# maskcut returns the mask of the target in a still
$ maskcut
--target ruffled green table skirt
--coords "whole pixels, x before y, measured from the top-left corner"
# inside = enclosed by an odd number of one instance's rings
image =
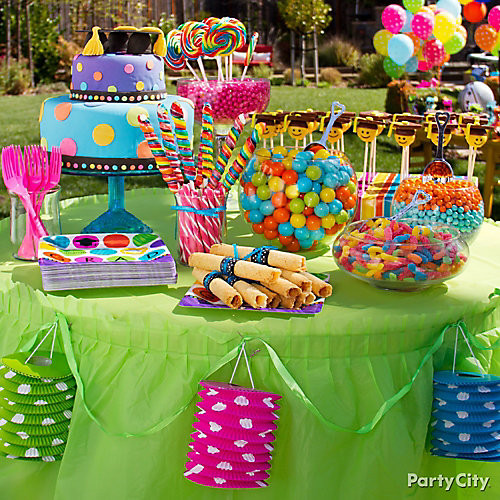
[[[27,341],[40,325],[54,320],[55,312],[63,313],[70,324],[72,347],[85,389],[86,404],[99,423],[91,419],[80,394],[76,400],[69,439],[62,462],[43,464],[0,459],[0,498],[21,500],[182,499],[307,499],[498,498],[500,490],[500,465],[431,457],[426,443],[432,400],[432,370],[451,367],[455,330],[447,330],[442,347],[416,373],[445,326],[463,318],[470,331],[486,347],[499,339],[500,297],[487,298],[500,283],[500,228],[486,222],[471,248],[471,260],[465,272],[453,281],[417,294],[380,291],[341,274],[330,256],[313,259],[308,266],[314,271],[330,271],[334,292],[319,315],[312,317],[232,311],[201,311],[177,307],[179,301],[192,281],[189,270],[180,266],[177,286],[111,289],[44,293],[38,266],[12,260],[7,221],[2,221],[0,230],[0,354],[8,354]],[[256,387],[283,394],[268,489],[254,491],[224,491],[195,485],[182,476],[195,411],[194,396],[200,388],[198,384],[241,339],[239,334],[266,340],[311,403],[309,408],[278,372],[261,340],[249,340],[249,350],[261,349],[251,360]],[[142,190],[127,194],[127,208],[156,230],[176,253],[172,199],[162,190]],[[408,474],[455,476],[459,471],[492,477],[485,493],[473,488],[407,488]],[[63,213],[63,231],[77,232],[106,208],[105,196],[66,201]],[[372,431],[362,434],[338,430],[338,426],[356,431],[372,421],[382,404],[412,382],[414,386],[380,420]],[[229,220],[229,241],[245,244],[253,241],[243,220]],[[486,371],[500,375],[500,353],[486,350],[477,354]],[[459,368],[472,368],[464,342],[459,342]],[[228,381],[232,367],[228,363],[211,376],[215,380]],[[245,385],[248,381],[242,368],[236,380]]]

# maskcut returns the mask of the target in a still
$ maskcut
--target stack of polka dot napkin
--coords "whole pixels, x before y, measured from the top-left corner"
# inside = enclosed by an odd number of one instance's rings
[[[219,488],[255,488],[266,487],[269,474],[271,455],[273,448],[271,444],[275,438],[273,432],[277,427],[274,421],[279,418],[274,412],[280,408],[274,401],[281,399],[279,395],[254,389],[250,389],[231,384],[208,381],[201,381],[203,388],[199,393],[202,399],[197,405],[200,410],[194,415],[199,419],[193,425],[196,430],[191,436],[194,440],[190,445],[192,451],[188,453],[185,476],[189,480],[199,484]]]
[[[500,461],[500,377],[493,375],[482,375],[475,373],[441,371],[434,374],[434,397],[431,423],[432,433],[432,454],[440,456],[485,461]]]
[[[65,449],[76,389],[76,384],[64,356],[54,352],[51,359],[48,352],[39,352],[27,362],[30,353],[16,353],[1,359],[0,366],[0,454],[9,458],[49,462],[60,460]]]

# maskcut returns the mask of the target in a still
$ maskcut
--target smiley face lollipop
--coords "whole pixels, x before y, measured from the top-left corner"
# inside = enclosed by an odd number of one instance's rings
[[[306,118],[295,116],[287,116],[285,120],[285,125],[286,131],[291,138],[295,140],[295,148],[298,149],[299,145],[299,141],[305,139],[305,138],[309,132],[309,123]]]
[[[465,137],[467,142],[469,146],[469,154],[468,163],[467,178],[469,181],[472,179],[475,163],[477,153],[477,149],[478,149],[484,146],[488,139],[488,130],[493,127],[482,125],[474,125],[470,123],[465,127]]]
[[[389,137],[394,130],[394,137],[398,145],[402,147],[402,156],[400,174],[401,181],[402,180],[409,176],[409,172],[410,146],[415,142],[417,131],[422,127],[419,124],[406,121],[399,122],[394,120],[389,129],[388,135]]]

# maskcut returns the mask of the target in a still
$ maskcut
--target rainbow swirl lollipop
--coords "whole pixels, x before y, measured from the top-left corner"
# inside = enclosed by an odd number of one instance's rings
[[[239,25],[232,22],[222,20],[217,24],[213,24],[205,33],[202,44],[204,53],[209,57],[222,56],[228,56],[245,43],[246,32],[244,33]],[[223,18],[227,20],[231,18]]]
[[[254,32],[249,42],[247,51],[245,57],[244,66],[248,66],[250,63],[254,53],[255,49],[259,36],[258,32]]]
[[[205,19],[202,22],[208,26],[211,27],[215,24],[218,24],[220,21],[220,19],[216,17],[209,17]]]
[[[188,21],[177,28],[183,33],[180,40],[182,52],[189,59],[196,59],[203,55],[203,39],[205,32],[209,29],[208,25],[202,22]]]
[[[165,63],[170,69],[175,70],[183,70],[186,66],[186,62],[184,54],[182,49],[181,42],[182,36],[183,34],[181,30],[175,29],[170,31],[167,35],[167,41],[166,39],[167,49],[166,55],[164,58]]]

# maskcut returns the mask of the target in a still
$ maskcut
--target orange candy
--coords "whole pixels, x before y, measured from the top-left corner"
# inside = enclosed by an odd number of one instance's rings
[[[265,229],[265,228],[263,223],[256,223],[252,224],[253,231],[257,234],[263,234]]]
[[[336,198],[337,198],[344,203],[344,201],[348,199],[351,195],[350,190],[345,187],[339,187],[336,191]]]
[[[275,220],[273,216],[266,216],[264,219],[263,224],[265,229],[268,230],[276,230],[278,226],[278,222]]]
[[[299,241],[295,238],[293,238],[293,240],[290,244],[286,246],[286,250],[290,252],[296,252],[300,250],[300,245]]]
[[[284,223],[288,221],[290,217],[290,211],[285,208],[277,208],[273,213],[273,218],[279,223]]]
[[[289,236],[279,235],[279,240],[282,245],[285,246],[289,245],[294,239],[294,237],[293,236]]]
[[[272,195],[271,200],[272,204],[276,207],[285,207],[287,203],[287,197],[285,193],[283,192],[277,192]]]
[[[269,240],[275,239],[278,238],[279,234],[277,230],[272,230],[266,229],[264,232],[264,237]]]
[[[286,185],[292,185],[296,183],[298,179],[298,175],[296,171],[292,170],[286,170],[281,176]]]
[[[315,215],[309,215],[311,216],[307,217],[306,224],[307,229],[311,230],[315,230],[320,229],[321,225],[321,218]]]

